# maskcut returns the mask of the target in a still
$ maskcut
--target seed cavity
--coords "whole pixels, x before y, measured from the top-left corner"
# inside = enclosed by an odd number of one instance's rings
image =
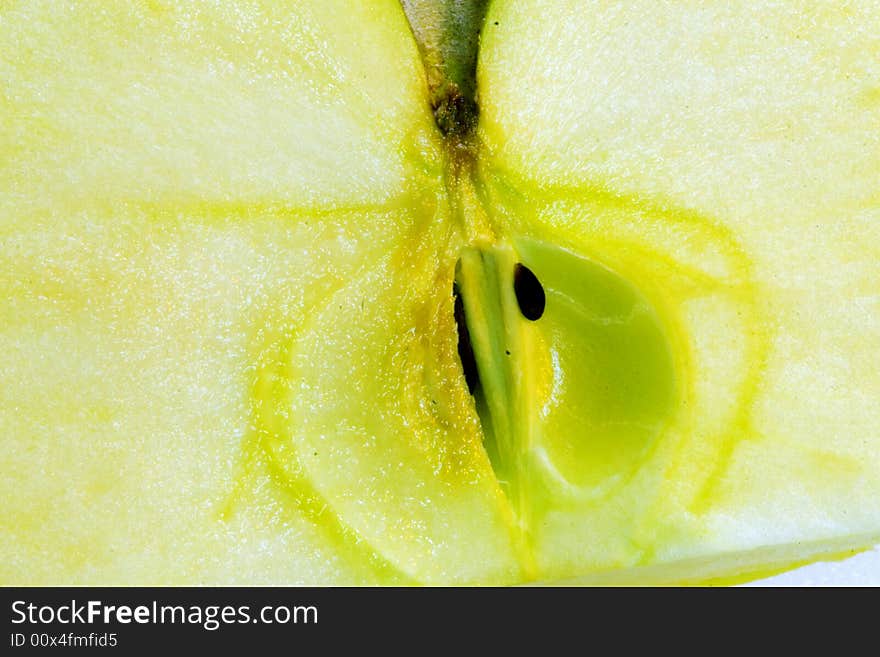
[[[470,338],[465,315],[464,303],[457,284],[453,285],[454,304],[454,316],[457,327],[458,337],[458,352],[469,393],[473,395],[479,386],[479,376],[475,357]]]
[[[521,313],[527,320],[536,321],[543,315],[546,303],[546,296],[542,285],[534,273],[522,263],[516,263],[514,270],[514,290]]]

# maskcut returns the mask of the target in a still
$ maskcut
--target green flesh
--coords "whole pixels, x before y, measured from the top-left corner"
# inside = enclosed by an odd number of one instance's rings
[[[597,2],[588,13],[576,2],[421,3],[315,2],[293,3],[105,3],[63,8],[49,2],[0,2],[0,443],[0,583],[342,583],[695,582],[748,576],[872,545],[880,536],[880,366],[880,272],[879,15],[871,2],[834,10],[782,2],[757,14],[718,2],[699,7]],[[517,262],[534,271],[547,297],[544,314],[532,322],[521,313],[512,281]],[[453,283],[461,296],[480,383],[469,395],[457,349]],[[454,97],[471,109],[445,111]]]
[[[629,283],[600,265],[552,246],[527,240],[517,244],[517,250],[502,245],[464,251],[456,274],[467,318],[467,326],[480,378],[476,395],[487,452],[518,521],[523,559],[532,564],[530,528],[540,523],[543,514],[556,507],[570,507],[604,497],[643,462],[675,411],[675,378],[668,339],[654,309]],[[533,322],[522,315],[513,287],[515,263],[524,263],[542,283],[548,298],[545,313]]]

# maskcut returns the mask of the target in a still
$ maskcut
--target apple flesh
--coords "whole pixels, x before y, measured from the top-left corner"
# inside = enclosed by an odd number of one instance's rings
[[[321,2],[277,3],[83,3],[62,8],[51,2],[5,3],[0,11],[0,227],[0,374],[0,473],[0,581],[8,583],[323,583],[515,581],[520,570],[509,546],[506,509],[481,442],[479,426],[458,362],[451,290],[461,239],[449,221],[444,185],[444,147],[427,102],[419,54],[400,6],[394,1],[361,4]]]
[[[314,2],[295,3],[104,3],[61,8],[50,2],[7,3],[0,11],[0,297],[1,391],[0,580],[5,583],[511,583],[538,579],[641,583],[739,577],[880,540],[880,395],[878,278],[880,118],[876,89],[880,17],[870,2],[813,15],[794,1],[758,13],[717,3],[697,7],[598,2],[589,13],[573,2],[492,2],[483,24],[475,89],[480,120],[448,93],[468,99],[467,69],[448,64],[442,28],[412,30],[397,2]],[[525,312],[514,282],[520,266],[534,273],[546,303],[536,318]],[[459,337],[467,329],[478,381],[470,394],[459,355]],[[406,2],[408,13],[440,21],[425,2]],[[448,23],[461,30],[485,7]],[[475,40],[463,38],[464,62]]]
[[[577,2],[493,2],[485,23],[479,67],[481,171],[489,200],[509,234],[534,237],[564,247],[609,268],[639,290],[657,312],[670,345],[675,376],[675,409],[649,457],[618,491],[596,503],[547,513],[535,538],[543,572],[564,576],[579,568],[643,567],[640,577],[681,577],[686,569],[675,565],[663,576],[656,563],[687,562],[704,576],[803,559],[819,552],[869,546],[880,538],[880,372],[875,355],[880,347],[880,296],[877,243],[880,236],[880,105],[877,93],[880,8],[870,2],[820,8],[789,1],[760,8],[726,4],[595,3],[587,13]],[[540,56],[524,45],[540,43]]]

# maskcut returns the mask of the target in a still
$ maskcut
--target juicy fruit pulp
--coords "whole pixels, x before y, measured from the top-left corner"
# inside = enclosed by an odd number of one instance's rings
[[[880,123],[880,14],[874,2],[815,9],[793,1],[762,8],[647,3],[499,2],[490,5],[482,33],[476,89],[481,115],[467,143],[443,137],[434,125],[436,104],[404,15],[397,3],[106,3],[66,7],[34,2],[0,4],[0,276],[4,385],[0,406],[3,445],[0,579],[5,582],[503,582],[585,576],[604,581],[690,580],[745,573],[868,544],[880,537],[879,353]],[[452,290],[456,283],[480,381],[471,396],[461,370]],[[540,318],[524,317],[514,284],[518,263],[534,273],[546,297]]]

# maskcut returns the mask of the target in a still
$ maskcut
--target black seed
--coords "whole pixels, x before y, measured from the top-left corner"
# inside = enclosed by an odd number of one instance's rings
[[[454,299],[454,317],[456,322],[458,333],[458,352],[469,391],[472,395],[479,386],[479,377],[476,362],[467,327],[463,300],[456,285],[453,289]]]
[[[521,312],[526,319],[534,321],[540,318],[544,312],[546,301],[545,292],[540,282],[532,271],[520,263],[517,263],[514,270],[514,289],[519,307]]]

